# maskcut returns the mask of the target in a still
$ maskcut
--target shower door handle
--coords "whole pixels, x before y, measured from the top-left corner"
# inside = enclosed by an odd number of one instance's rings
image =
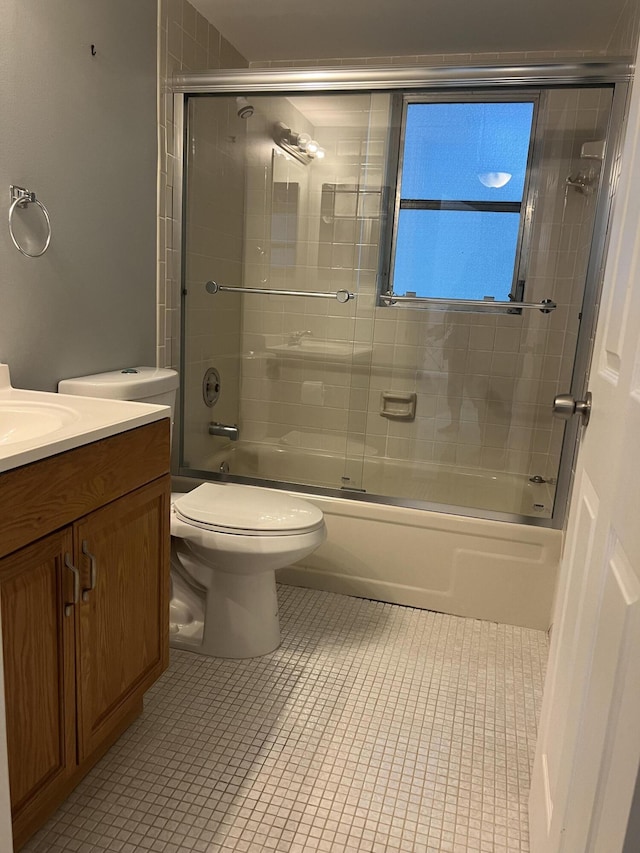
[[[553,404],[552,411],[555,416],[568,420],[575,414],[581,415],[582,419],[582,424],[586,427],[589,421],[592,407],[592,393],[588,391],[584,400],[577,400],[570,394],[562,394],[555,396]]]

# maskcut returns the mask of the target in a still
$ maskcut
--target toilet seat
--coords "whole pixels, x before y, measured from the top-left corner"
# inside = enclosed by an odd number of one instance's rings
[[[268,489],[228,483],[205,483],[174,501],[173,510],[177,518],[189,526],[211,531],[242,536],[284,536],[311,533],[324,527],[323,513],[313,505],[286,494]]]

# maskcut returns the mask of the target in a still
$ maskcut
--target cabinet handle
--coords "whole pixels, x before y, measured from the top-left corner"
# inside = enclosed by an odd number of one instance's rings
[[[88,549],[88,544],[87,540],[82,540],[82,553],[90,560],[90,586],[82,590],[82,599],[84,602],[88,601],[89,593],[95,589],[97,581],[97,564],[96,557]]]
[[[77,604],[79,600],[80,590],[80,574],[78,569],[74,566],[68,553],[65,553],[64,562],[65,567],[71,571],[74,575],[73,598],[73,602],[65,604],[64,613],[65,616],[70,616],[72,611],[73,606]]]

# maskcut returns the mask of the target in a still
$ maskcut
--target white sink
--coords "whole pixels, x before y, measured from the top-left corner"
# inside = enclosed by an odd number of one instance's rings
[[[170,407],[134,402],[74,396],[48,392],[12,388],[8,365],[0,363],[0,473],[58,454],[170,416]]]
[[[20,442],[29,441],[55,432],[78,420],[79,416],[78,412],[68,407],[37,402],[17,402],[0,401],[0,447]]]

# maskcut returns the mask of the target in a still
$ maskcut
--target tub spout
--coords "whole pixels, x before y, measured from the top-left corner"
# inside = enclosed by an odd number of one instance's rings
[[[239,437],[239,430],[237,424],[231,425],[222,424],[217,422],[213,422],[209,424],[209,434],[228,438],[232,441],[237,441]]]

